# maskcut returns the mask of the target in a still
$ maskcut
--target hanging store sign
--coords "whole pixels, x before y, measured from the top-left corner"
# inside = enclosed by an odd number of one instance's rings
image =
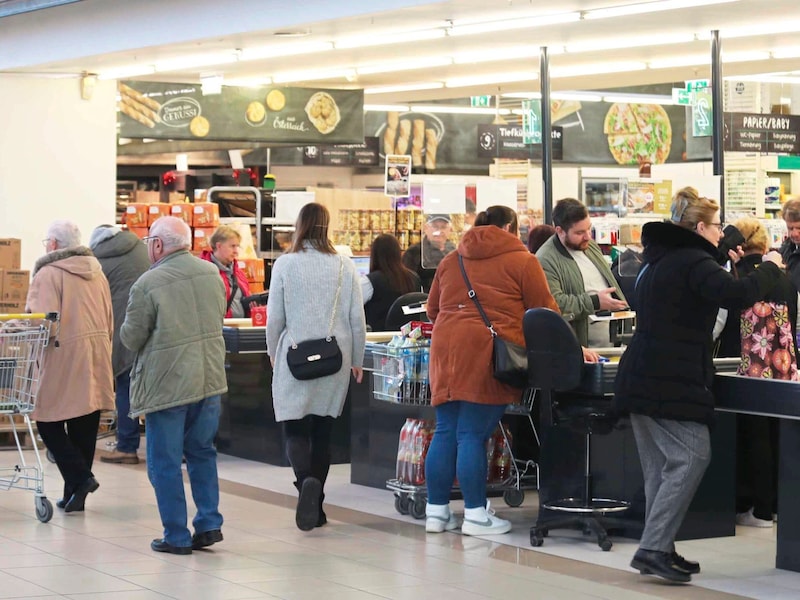
[[[524,140],[522,127],[511,125],[490,125],[478,125],[478,156],[485,158],[530,159],[542,159],[542,144],[527,144]],[[552,144],[552,156],[554,160],[563,160],[563,127],[556,126],[552,128],[551,134]]]
[[[713,117],[712,97],[710,89],[705,88],[693,93],[692,112],[692,133],[693,137],[711,137],[713,130]]]
[[[170,83],[129,81],[119,83],[119,111],[120,137],[204,141],[242,141],[316,143],[362,143],[364,139],[363,90],[330,90],[282,87],[262,87],[254,88],[223,86],[221,94],[203,96],[200,85]]]
[[[541,144],[542,140],[541,111],[541,101],[537,99],[532,100],[526,100],[522,101],[523,121],[523,125],[522,130],[524,143],[529,144]]]
[[[800,155],[800,116],[794,115],[780,115],[749,113],[725,113],[723,121],[724,132],[724,150],[729,151]]]
[[[302,164],[307,165],[367,167],[379,165],[379,145],[377,137],[366,137],[363,144],[344,144],[329,146],[304,146]]]

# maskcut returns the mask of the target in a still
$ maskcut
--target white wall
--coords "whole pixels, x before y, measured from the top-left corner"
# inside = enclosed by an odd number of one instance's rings
[[[55,219],[71,219],[79,225],[86,244],[93,228],[100,224],[114,222],[115,213],[116,157],[116,82],[98,82],[91,100],[81,100],[79,78],[57,79],[25,78],[0,75],[0,238],[22,238],[22,268],[29,270],[44,251],[41,241],[45,236],[48,224]]]

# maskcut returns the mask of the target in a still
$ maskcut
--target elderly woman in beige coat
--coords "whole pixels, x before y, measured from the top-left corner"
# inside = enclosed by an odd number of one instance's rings
[[[36,262],[27,301],[27,311],[32,312],[59,312],[61,322],[57,337],[46,348],[40,375],[40,387],[33,415],[41,438],[52,454],[64,480],[64,496],[55,504],[67,512],[83,512],[86,496],[100,487],[92,472],[100,412],[114,407],[113,373],[111,359],[113,328],[112,306],[109,285],[99,263],[89,248],[80,245],[80,232],[74,222],[56,221],[49,226],[45,243],[47,253]]]

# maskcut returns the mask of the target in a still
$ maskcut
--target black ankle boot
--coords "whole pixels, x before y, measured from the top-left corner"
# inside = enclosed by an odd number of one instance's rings
[[[681,583],[687,583],[691,581],[691,574],[679,568],[675,562],[672,553],[659,551],[645,550],[640,548],[636,552],[631,563],[631,567],[640,571],[641,574],[653,574],[672,582]]]

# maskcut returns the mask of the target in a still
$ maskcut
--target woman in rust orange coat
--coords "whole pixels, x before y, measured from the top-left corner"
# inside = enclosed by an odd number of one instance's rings
[[[496,380],[492,374],[492,350],[491,335],[468,292],[458,261],[461,255],[469,279],[483,308],[498,334],[506,340],[524,346],[522,319],[527,308],[545,307],[558,311],[538,259],[528,251],[519,238],[516,212],[506,207],[494,206],[478,214],[474,227],[465,233],[456,251],[445,257],[437,269],[428,300],[427,313],[434,325],[432,340],[430,372],[433,405],[436,409],[436,429],[425,464],[428,492],[426,528],[427,532],[440,532],[457,528],[458,524],[449,507],[450,494],[456,475],[464,498],[465,510],[462,533],[469,535],[501,534],[510,530],[510,522],[493,516],[486,501],[487,465],[485,443],[508,405],[520,401],[520,391]]]

